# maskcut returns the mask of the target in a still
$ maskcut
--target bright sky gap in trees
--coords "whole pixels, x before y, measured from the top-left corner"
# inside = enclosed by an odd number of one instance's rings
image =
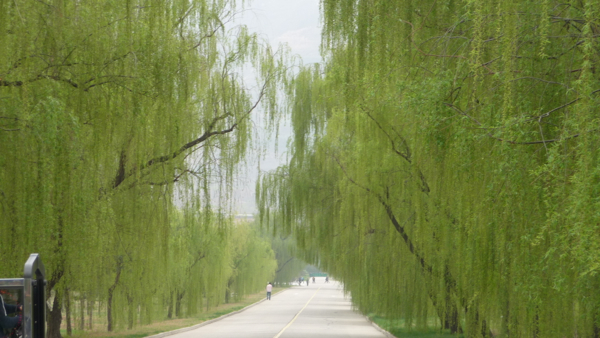
[[[29,252],[40,252],[47,266],[53,303],[49,318],[49,337],[59,337],[61,302],[93,300],[106,304],[109,330],[196,312],[262,286],[266,280],[296,264],[290,257],[296,255],[341,279],[359,310],[401,319],[418,329],[434,318],[438,327],[470,337],[600,337],[600,135],[600,1],[366,0],[322,0],[322,63],[305,67],[290,78],[286,52],[272,50],[245,28],[225,29],[237,3],[223,0],[125,1],[0,1],[0,191],[1,274],[18,275]],[[211,202],[210,186],[218,185],[225,202],[239,167],[253,144],[252,116],[261,113],[274,126],[287,111],[293,127],[289,163],[260,178],[257,197],[266,234],[253,227],[234,223],[227,215],[229,207]],[[259,102],[252,97],[238,69],[251,63],[260,77]],[[288,107],[277,107],[277,91],[284,88]]]
[[[49,296],[48,337],[60,337],[61,307],[77,303],[87,307],[102,306],[106,314],[107,330],[126,328],[160,319],[189,315],[260,289],[276,275],[277,261],[269,240],[254,227],[231,220],[229,205],[211,203],[211,189],[217,185],[221,201],[231,200],[232,183],[248,149],[255,146],[251,117],[262,113],[272,126],[277,121],[276,88],[285,80],[287,51],[272,49],[242,25],[232,29],[226,24],[233,19],[239,4],[234,1],[177,0],[173,1],[49,1],[0,1],[0,154],[0,232],[2,236],[0,271],[3,277],[20,276],[24,259],[33,251],[41,254],[47,267]],[[252,96],[239,69],[253,66],[259,85],[257,97]]]

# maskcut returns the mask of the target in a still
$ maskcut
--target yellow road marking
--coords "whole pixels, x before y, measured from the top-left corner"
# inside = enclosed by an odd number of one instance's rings
[[[321,288],[320,286],[319,288],[307,302],[304,306],[295,316],[277,335],[273,338],[279,338],[287,328],[291,326],[292,324],[298,317],[301,313],[307,306],[314,297],[318,292]]]

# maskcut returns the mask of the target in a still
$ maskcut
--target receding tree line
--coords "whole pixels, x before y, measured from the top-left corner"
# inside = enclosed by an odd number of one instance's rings
[[[257,145],[251,119],[261,111],[270,127],[278,120],[275,89],[286,78],[285,52],[276,52],[242,26],[234,28],[229,24],[240,7],[235,1],[176,0],[172,1],[93,1],[0,1],[0,189],[1,277],[18,277],[30,252],[40,253],[47,267],[49,300],[48,337],[60,337],[61,320],[66,307],[68,325],[74,302],[81,302],[79,318],[88,304],[101,304],[107,315],[107,330],[151,322],[157,319],[187,316],[261,289],[274,277],[279,265],[269,237],[249,225],[236,223],[229,217],[231,193],[236,173],[248,150]],[[253,67],[259,85],[244,83],[241,70]],[[92,318],[92,306],[87,306],[89,322]]]
[[[304,258],[341,279],[359,310],[405,320],[407,327],[424,327],[435,317],[439,328],[473,337],[600,337],[600,232],[598,227],[600,216],[600,125],[600,1],[434,1],[322,0],[324,63],[302,68],[287,90],[294,133],[289,164],[262,177],[258,187],[261,216],[283,234],[293,234]]]

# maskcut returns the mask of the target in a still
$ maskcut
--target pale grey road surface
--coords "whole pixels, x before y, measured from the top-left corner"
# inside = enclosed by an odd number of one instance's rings
[[[360,338],[383,338],[387,336],[375,328],[361,315],[353,311],[349,299],[345,298],[340,285],[335,282],[325,283],[324,278],[317,278],[314,284],[296,286],[274,295],[270,301],[265,301],[239,313],[193,330],[169,336],[171,338],[308,338]]]

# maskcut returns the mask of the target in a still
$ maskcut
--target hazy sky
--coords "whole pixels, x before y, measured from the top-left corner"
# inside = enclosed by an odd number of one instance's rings
[[[319,0],[255,0],[248,5],[246,10],[236,22],[247,25],[250,31],[256,32],[269,41],[275,49],[280,43],[286,43],[290,48],[293,54],[299,55],[302,59],[304,64],[320,62],[321,58],[319,53],[320,37],[321,30],[320,25]],[[233,212],[240,214],[256,213],[255,196],[255,185],[258,174],[256,161],[249,160],[248,167],[239,178],[239,187],[235,189],[234,196],[236,205]],[[271,146],[260,166],[262,172],[274,169],[285,162],[286,151],[285,146],[287,138],[290,134],[289,129],[284,126],[281,130],[281,136],[279,140],[278,153],[274,149],[274,142],[271,142]],[[257,156],[250,154],[251,159]]]
[[[248,10],[244,12],[240,22],[247,25],[251,31],[257,32],[268,39],[274,47],[281,43],[287,43],[295,54],[299,54],[305,63],[311,63],[320,61],[319,49],[320,41],[320,25],[319,0],[255,0],[250,3]]]

